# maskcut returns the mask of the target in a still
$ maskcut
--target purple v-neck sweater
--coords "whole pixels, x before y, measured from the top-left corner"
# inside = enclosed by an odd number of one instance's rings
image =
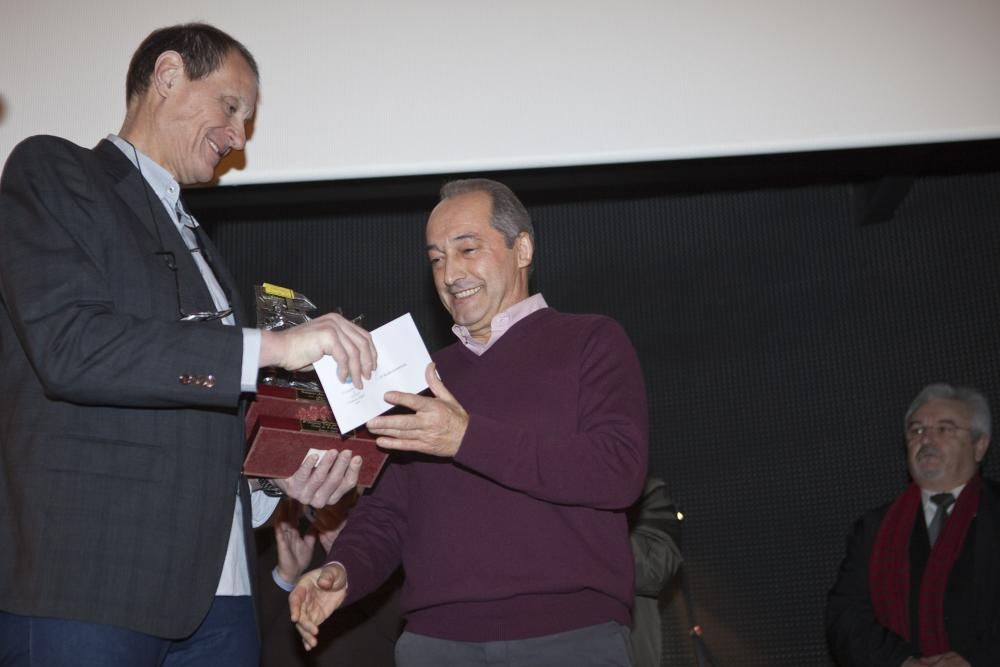
[[[547,307],[522,319],[481,357],[457,343],[433,355],[443,382],[471,417],[458,454],[452,460],[395,453],[373,492],[357,505],[327,559],[343,563],[349,576],[348,603],[372,591],[402,562],[406,577],[400,603],[410,632],[460,641],[491,641],[535,637],[614,620],[628,625],[633,595],[633,562],[623,510],[636,499],[644,484],[647,461],[647,405],[642,375],[634,349],[620,325],[604,316],[562,314]]]

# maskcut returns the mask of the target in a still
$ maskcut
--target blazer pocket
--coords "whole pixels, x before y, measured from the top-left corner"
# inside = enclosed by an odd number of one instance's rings
[[[154,483],[163,480],[165,467],[165,457],[162,447],[146,443],[62,435],[48,437],[45,446],[37,448],[36,465],[52,473],[112,478]]]

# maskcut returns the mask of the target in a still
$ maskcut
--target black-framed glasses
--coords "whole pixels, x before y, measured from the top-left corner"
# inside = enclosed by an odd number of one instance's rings
[[[972,432],[971,429],[961,427],[952,422],[945,421],[930,425],[914,422],[907,426],[906,433],[906,437],[908,441],[912,441],[922,438],[926,434],[930,433],[942,439],[953,439],[962,431]]]
[[[184,309],[181,293],[181,286],[178,275],[178,268],[175,254],[171,251],[163,249],[161,244],[161,250],[154,253],[163,259],[168,269],[172,272],[175,285],[175,291],[177,302],[178,319],[182,322],[193,322],[212,321],[222,319],[232,314],[232,308],[214,311],[203,311],[189,312]],[[200,247],[190,248],[190,252],[202,252]]]

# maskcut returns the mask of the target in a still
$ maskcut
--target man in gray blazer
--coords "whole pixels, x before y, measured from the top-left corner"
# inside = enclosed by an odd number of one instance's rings
[[[231,150],[242,150],[258,94],[258,69],[250,52],[230,36],[202,23],[155,30],[138,48],[128,69],[126,118],[120,131],[88,150],[56,137],[29,137],[11,153],[0,181],[0,508],[0,665],[136,666],[170,664],[257,665],[258,643],[251,596],[251,525],[265,521],[281,492],[317,507],[336,501],[356,484],[361,459],[348,452],[321,460],[307,459],[294,477],[253,490],[240,471],[244,450],[240,397],[254,390],[258,367],[303,368],[327,353],[337,360],[341,380],[369,378],[377,359],[368,333],[333,313],[280,333],[245,328],[232,277],[181,201],[180,185],[211,181],[219,161]]]

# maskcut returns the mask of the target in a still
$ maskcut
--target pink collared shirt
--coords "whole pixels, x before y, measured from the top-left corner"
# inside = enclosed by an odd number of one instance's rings
[[[508,330],[525,317],[538,310],[548,307],[541,293],[537,293],[515,304],[506,310],[496,315],[491,321],[491,334],[487,342],[481,343],[473,338],[467,327],[453,324],[452,331],[467,348],[479,357],[483,354]]]

